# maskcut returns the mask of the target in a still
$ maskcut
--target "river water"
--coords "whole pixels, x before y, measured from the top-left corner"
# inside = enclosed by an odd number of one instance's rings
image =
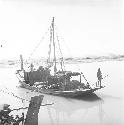
[[[95,92],[96,96],[91,98],[91,97],[76,99],[60,97],[52,96],[48,95],[44,95],[43,102],[43,104],[50,103],[54,103],[53,105],[45,106],[41,106],[39,113],[38,119],[39,125],[123,125],[124,123],[124,118],[123,120],[124,112],[124,61],[106,61],[104,62],[95,62],[91,63],[75,64],[67,64],[66,66],[67,70],[82,71],[88,81],[88,82],[92,84],[96,82],[97,80],[96,74],[99,67],[100,67],[103,75],[104,76],[108,75],[102,82],[106,87],[102,89]],[[21,88],[18,87],[18,79],[16,78],[15,71],[18,68],[13,66],[14,67],[8,67],[0,68],[0,88],[5,91],[4,92],[0,92],[0,100],[1,98],[0,104],[6,103],[10,104],[12,109],[15,108],[24,107],[28,106],[29,102],[27,101],[23,101],[17,98],[12,96],[11,92],[20,97],[29,100],[33,96],[38,95],[40,94],[36,92],[32,92],[28,90]],[[21,112],[25,112],[25,114],[27,110],[21,110],[19,111],[15,111],[12,113],[16,114],[20,114]],[[86,81],[82,79],[83,83],[84,82]],[[9,92],[9,94],[5,93],[5,92]]]

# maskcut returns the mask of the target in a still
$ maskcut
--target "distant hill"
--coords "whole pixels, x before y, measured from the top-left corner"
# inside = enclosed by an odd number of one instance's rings
[[[67,63],[87,63],[98,62],[111,61],[115,61],[113,60],[118,61],[123,61],[124,59],[124,55],[110,55],[106,56],[94,56],[80,57],[74,57],[76,58],[72,57],[64,58],[64,62]],[[5,60],[0,60],[0,67],[16,66],[18,66],[20,64],[20,60],[18,59],[19,60],[14,59],[16,60],[11,60],[3,59]],[[42,59],[32,59],[29,61],[24,59],[24,64],[30,64],[31,61],[32,63],[38,65],[46,62],[46,59],[44,58],[40,58]]]
[[[115,60],[120,61],[124,60],[124,55],[110,55],[108,56],[92,56],[84,57],[70,58],[65,58],[65,62],[79,63],[84,63],[97,62],[110,61],[111,61]]]

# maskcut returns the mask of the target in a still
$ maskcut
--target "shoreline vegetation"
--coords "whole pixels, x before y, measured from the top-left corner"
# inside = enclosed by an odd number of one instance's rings
[[[124,55],[113,55],[109,56],[95,56],[79,57],[72,57],[64,58],[65,65],[66,64],[70,64],[85,63],[99,62],[110,61],[123,61],[124,59]],[[15,59],[2,59],[4,60],[0,60],[0,68],[5,67],[16,66],[20,65],[20,60],[18,59],[19,60]],[[42,58],[38,59],[30,59],[30,61],[24,59],[24,65],[25,63],[27,64],[31,62],[34,64],[39,65],[37,64],[41,64],[41,62],[45,63],[46,62],[46,58]]]

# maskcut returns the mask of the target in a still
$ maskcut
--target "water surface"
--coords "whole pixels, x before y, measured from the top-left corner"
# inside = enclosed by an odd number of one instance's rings
[[[89,83],[94,84],[97,80],[96,73],[98,68],[100,67],[102,72],[103,76],[108,75],[103,81],[103,83],[106,87],[94,93],[98,96],[96,96],[84,98],[82,97],[79,99],[66,98],[47,95],[44,95],[43,104],[50,103],[54,103],[53,105],[49,106],[43,106],[40,108],[39,115],[39,124],[46,125],[123,125],[124,123],[123,117],[124,113],[124,105],[123,107],[124,101],[124,61],[107,61],[105,62],[95,62],[91,63],[75,64],[70,64],[66,65],[67,70],[80,71],[82,71],[84,74]],[[3,93],[1,90],[0,95],[0,99],[1,99],[0,103],[9,103],[11,106],[11,108],[16,108],[28,106],[29,102],[27,101],[23,101],[19,99],[12,96],[11,92],[18,96],[28,100],[33,96],[38,95],[40,94],[36,92],[32,92],[28,90],[17,87],[18,85],[18,80],[15,75],[15,70],[18,68],[16,67],[7,68],[3,67],[5,68],[0,68],[0,76],[1,74],[0,83],[0,88],[6,92],[8,92],[11,94]],[[19,115],[22,111],[26,113],[27,110],[22,110],[20,111],[15,111],[14,114],[18,113]],[[85,82],[84,78],[82,81]]]

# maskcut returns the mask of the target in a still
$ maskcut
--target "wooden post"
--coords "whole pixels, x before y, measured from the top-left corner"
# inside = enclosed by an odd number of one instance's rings
[[[21,70],[23,70],[23,59],[22,55],[20,55],[21,65]]]
[[[44,96],[42,95],[39,96],[31,97],[31,99],[27,113],[26,118],[24,125],[38,125],[38,115],[41,104]]]

